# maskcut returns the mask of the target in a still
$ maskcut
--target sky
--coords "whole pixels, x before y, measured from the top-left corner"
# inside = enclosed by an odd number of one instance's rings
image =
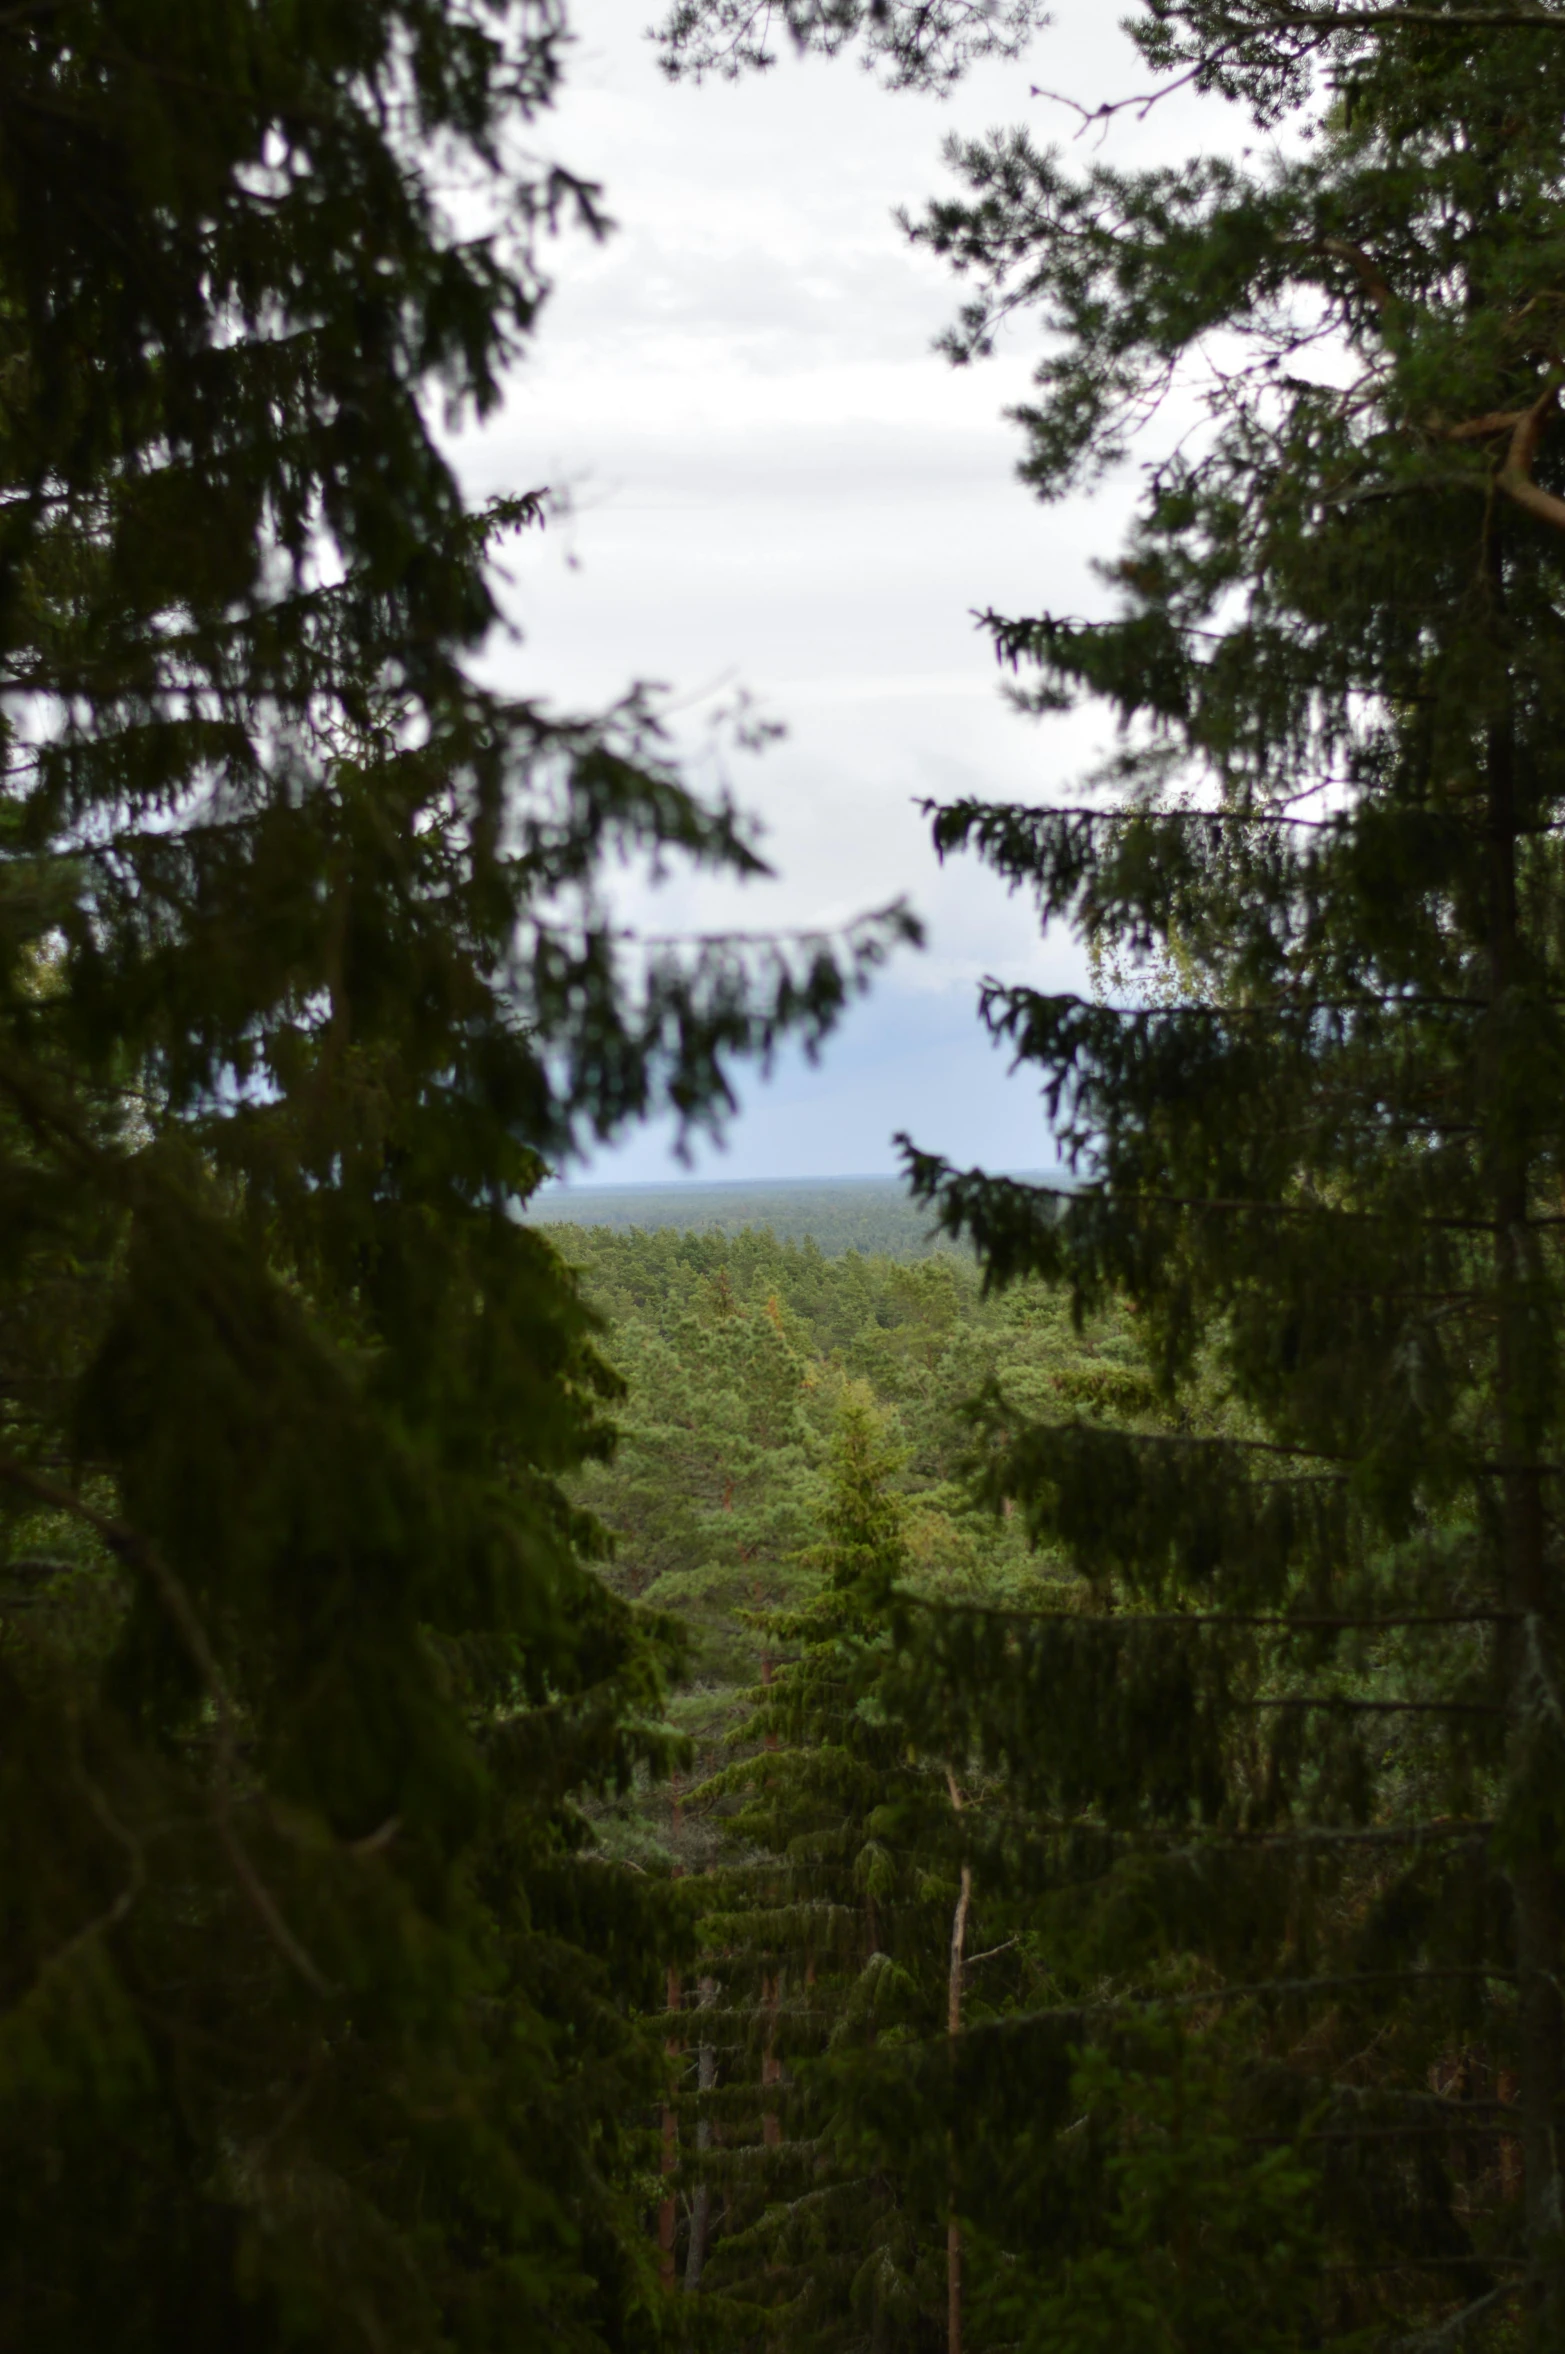
[[[1069,787],[1108,740],[1101,714],[1035,722],[1007,706],[973,611],[1105,611],[1090,559],[1113,552],[1135,480],[1045,510],[1014,479],[1021,437],[1001,412],[1024,395],[1040,341],[1023,323],[991,362],[957,371],[931,347],[960,297],[944,266],[909,246],[893,215],[955,185],[940,156],[943,139],[1017,121],[1069,144],[1077,118],[1028,91],[1035,82],[1091,104],[1146,89],[1148,76],[1100,0],[1059,0],[1055,22],[1020,64],[979,68],[948,102],[885,90],[851,60],[784,60],[764,78],[671,87],[644,35],[657,0],[581,0],[565,99],[545,129],[549,151],[601,185],[617,230],[603,245],[569,233],[551,251],[554,287],[536,344],[499,413],[455,445],[473,494],[551,484],[571,508],[544,536],[506,549],[507,607],[521,634],[493,657],[504,683],[568,709],[600,708],[637,680],[663,685],[696,775],[723,776],[761,821],[776,880],[747,887],[678,881],[628,900],[630,916],[659,928],[829,925],[904,893],[928,926],[928,948],[901,956],[811,1066],[790,1054],[767,1083],[747,1073],[724,1148],[697,1147],[696,1174],[729,1180],[878,1173],[894,1169],[897,1130],[965,1165],[1031,1171],[1054,1159],[1034,1086],[989,1045],[975,1017],[976,984],[986,973],[1060,989],[1087,985],[1076,944],[1039,936],[1034,914],[968,858],[939,867],[918,802],[963,793],[1038,801]],[[1233,140],[1233,120],[1181,95],[1077,144],[1135,164]],[[616,1182],[677,1176],[668,1128],[652,1126],[597,1154],[578,1177]],[[788,733],[759,757],[720,757],[712,717],[742,690]]]

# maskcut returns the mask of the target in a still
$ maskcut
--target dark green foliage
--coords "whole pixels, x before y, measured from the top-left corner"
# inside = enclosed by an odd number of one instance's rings
[[[1327,2219],[1346,2270],[1333,2326],[1476,2307],[1558,2343],[1561,1891],[1557,1545],[1559,1089],[1562,559],[1553,292],[1564,227],[1558,41],[1465,11],[1298,12],[1157,5],[1144,46],[1272,118],[1306,107],[1312,138],[1278,159],[1143,172],[1067,163],[1017,132],[955,151],[969,195],[932,208],[917,234],[980,282],[951,348],[975,356],[1002,314],[1034,307],[1053,332],[1036,399],[1020,412],[1033,488],[1054,497],[1122,454],[1156,393],[1214,337],[1229,337],[1198,431],[1152,465],[1106,621],[990,616],[997,649],[1040,711],[1099,697],[1123,722],[1122,748],[1072,807],[950,806],[934,816],[941,851],[973,850],[1086,941],[1119,984],[1094,1003],[990,984],[985,1018],[1034,1067],[1082,1182],[1053,1199],[913,1156],[918,1191],[978,1245],[992,1281],[1043,1273],[1087,1305],[1128,1290],[1170,1410],[1199,1382],[1217,1422],[1130,1438],[1068,1422],[996,1436],[987,1474],[1091,1579],[1105,1623],[982,1629],[942,1638],[957,1721],[1068,1819],[1140,1836],[1081,1875],[1106,1917],[1080,1955],[1149,1983],[1178,1953],[1207,1980],[1294,1985],[1296,2040],[1270,2005],[1255,2013],[1250,2068],[1293,2072],[1292,2106],[1357,2155],[1327,2172]],[[1355,2145],[1354,2020],[1380,2007],[1376,2096],[1405,2127]],[[1101,1693],[1098,1735],[1066,1708],[1027,1749],[1046,1693]],[[1527,2173],[1489,2153],[1499,2082]],[[1464,2086],[1444,2145],[1419,2105],[1444,2081]],[[1200,1832],[1177,1866],[1146,1833]]]
[[[1220,2054],[1171,2032],[1152,2030],[1116,2058],[1100,2047],[1086,2052],[1073,2070],[1067,2094],[1075,2118],[1068,2166],[1075,2180],[1050,2184],[1057,2210],[1094,2213],[1101,2236],[1096,2246],[1054,2245],[1045,2260],[996,2265],[978,2327],[1023,2347],[1095,2354],[1168,2354],[1190,2346],[1215,2354],[1279,2354],[1312,2341],[1322,2245],[1312,2222],[1314,2179],[1295,2145],[1244,2132]]]
[[[472,664],[495,620],[490,543],[542,518],[536,489],[470,513],[433,434],[434,403],[483,414],[533,325],[542,291],[537,239],[563,208],[596,225],[595,194],[549,164],[517,164],[556,85],[565,28],[551,5],[348,0],[319,7],[70,0],[0,21],[0,1480],[7,1564],[0,1578],[0,1915],[6,1926],[0,2041],[0,2339],[22,2347],[631,2345],[651,2337],[638,2185],[657,2067],[634,2016],[659,2004],[661,1952],[681,1934],[657,1886],[595,1858],[583,1808],[667,1759],[655,1635],[589,1569],[595,1533],[561,1483],[609,1446],[610,1375],[574,1278],[518,1212],[551,1157],[658,1104],[710,1123],[729,1102],[728,1057],[821,1031],[908,919],[775,953],[714,940],[636,962],[599,906],[594,877],[608,853],[760,871],[739,819],[685,790],[639,702],[597,719],[556,719],[482,687]]]
[[[986,1301],[973,1263],[951,1252],[911,1263],[779,1243],[768,1233],[625,1232],[596,1227],[553,1229],[611,1327],[610,1355],[631,1386],[615,1457],[587,1474],[580,1491],[617,1537],[614,1582],[624,1590],[699,1614],[706,1579],[731,1581],[727,1604],[782,1600],[791,1587],[782,1566],[806,1542],[844,1381],[868,1383],[881,1407],[893,1411],[906,1453],[902,1484],[911,1505],[906,1534],[915,1581],[935,1575],[945,1590],[977,1574],[989,1590],[1032,1590],[1039,1581],[1018,1527],[996,1526],[964,1480],[975,1437],[967,1400],[987,1384],[1021,1414],[1060,1394],[1147,1402],[1134,1339],[1121,1315],[1074,1334],[1064,1303],[1030,1287]],[[742,1654],[753,1664],[753,1637],[741,1635]]]

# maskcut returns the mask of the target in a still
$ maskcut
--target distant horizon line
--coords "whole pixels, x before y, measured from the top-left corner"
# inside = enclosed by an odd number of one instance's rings
[[[881,1185],[906,1190],[906,1176],[890,1172],[761,1178],[706,1177],[635,1179],[546,1179],[533,1197],[635,1192],[644,1194],[702,1191],[776,1191],[808,1188]],[[1062,1173],[1058,1165],[1024,1170],[997,1170],[986,1173],[1022,1182],[1056,1178]]]

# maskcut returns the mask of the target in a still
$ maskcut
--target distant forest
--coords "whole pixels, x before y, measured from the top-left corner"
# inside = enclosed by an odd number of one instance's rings
[[[926,1255],[932,1248],[953,1247],[928,1210],[911,1200],[905,1183],[888,1177],[847,1180],[669,1184],[548,1188],[536,1197],[530,1213],[535,1222],[553,1229],[575,1226],[621,1231],[674,1229],[690,1233],[738,1235],[753,1228],[784,1242],[811,1242],[828,1258],[849,1250],[902,1260]]]

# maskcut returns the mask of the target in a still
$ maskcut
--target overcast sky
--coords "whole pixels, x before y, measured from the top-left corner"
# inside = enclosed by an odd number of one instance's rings
[[[952,184],[939,159],[943,137],[1019,120],[1068,142],[1073,118],[1028,93],[1034,81],[1091,102],[1145,88],[1147,76],[1101,3],[1066,0],[1026,62],[976,73],[947,103],[886,92],[851,61],[783,61],[769,77],[696,89],[667,84],[642,33],[657,0],[583,0],[569,88],[548,143],[575,171],[600,179],[618,230],[603,248],[571,236],[554,249],[556,291],[503,414],[460,445],[473,490],[561,485],[575,502],[572,518],[506,557],[524,643],[501,656],[507,682],[571,707],[601,706],[634,679],[663,681],[685,705],[680,728],[699,745],[707,710],[742,685],[788,729],[786,741],[731,771],[740,798],[764,818],[775,884],[666,890],[656,923],[830,924],[905,891],[928,924],[929,949],[901,959],[810,1070],[790,1061],[767,1087],[751,1080],[725,1152],[701,1152],[698,1172],[730,1179],[868,1173],[892,1169],[897,1128],[965,1163],[1029,1170],[1053,1159],[1034,1090],[988,1048],[974,1014],[975,983],[985,972],[1073,986],[1082,968],[1068,939],[1040,943],[1032,918],[970,860],[938,868],[915,804],[929,794],[1045,798],[1089,765],[1102,719],[1031,723],[1008,710],[971,611],[1103,610],[1088,558],[1113,549],[1129,485],[1063,508],[1041,509],[1014,480],[1019,438],[1000,413],[1022,395],[1039,346],[1025,326],[992,363],[957,372],[930,348],[957,301],[955,281],[905,242],[892,213]],[[1175,98],[1144,123],[1120,116],[1106,152],[1137,162],[1234,137],[1238,125]],[[585,1172],[601,1180],[674,1176],[666,1133],[645,1130]]]

